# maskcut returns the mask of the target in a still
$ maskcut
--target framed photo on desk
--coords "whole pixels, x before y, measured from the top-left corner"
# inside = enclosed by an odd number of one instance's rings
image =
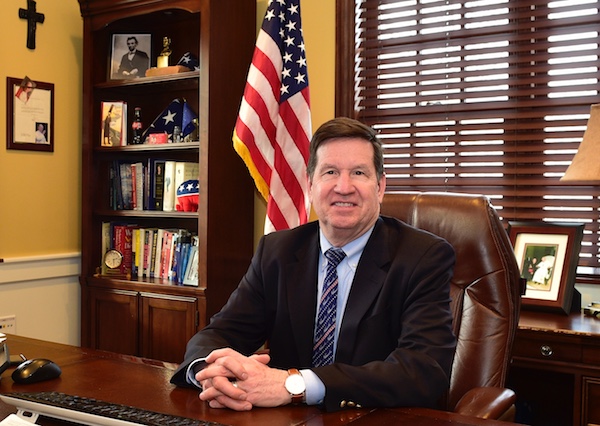
[[[575,279],[583,233],[584,225],[579,223],[552,224],[544,222],[509,222],[508,232],[512,244],[522,277],[527,280],[526,291],[522,298],[522,309],[533,309],[569,313],[571,308]]]

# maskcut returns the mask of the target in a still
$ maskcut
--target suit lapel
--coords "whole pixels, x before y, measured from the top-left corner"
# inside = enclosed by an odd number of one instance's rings
[[[317,277],[319,253],[318,232],[316,227],[315,231],[296,252],[296,260],[285,266],[285,276],[290,317],[293,338],[299,353],[300,365],[310,365],[312,358],[313,327],[316,314],[317,296]]]
[[[352,361],[358,326],[379,294],[386,276],[384,266],[390,262],[389,243],[389,237],[383,231],[384,225],[380,218],[373,232],[366,245],[358,265],[349,295],[344,314],[336,354],[336,361],[348,363]]]

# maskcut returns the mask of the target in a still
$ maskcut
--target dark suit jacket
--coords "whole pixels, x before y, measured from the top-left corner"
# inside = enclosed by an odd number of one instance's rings
[[[450,306],[449,286],[455,259],[452,247],[444,240],[392,218],[382,216],[378,221],[359,261],[342,322],[334,364],[313,369],[327,388],[324,403],[327,410],[338,410],[342,401],[352,401],[363,406],[435,406],[449,385],[449,376],[455,347]],[[222,310],[212,318],[210,324],[189,341],[184,361],[173,377],[171,382],[185,386],[185,370],[191,361],[221,347],[230,347],[250,355],[268,340],[272,368],[310,368],[317,301],[317,273],[319,254],[318,223],[313,222],[293,229],[269,234],[262,238],[246,274]]]

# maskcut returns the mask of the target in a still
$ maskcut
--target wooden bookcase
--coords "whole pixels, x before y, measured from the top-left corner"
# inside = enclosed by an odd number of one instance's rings
[[[206,323],[209,317],[220,309],[247,269],[253,251],[253,184],[244,163],[234,151],[231,138],[256,37],[256,0],[78,0],[84,24],[83,40],[82,231],[81,304],[82,314],[81,334],[83,346],[175,362],[181,362],[187,340]],[[122,222],[146,227],[185,228],[199,235],[199,286],[179,286],[163,280],[134,277],[130,279],[107,278],[95,275],[102,259],[101,238],[101,222]],[[153,158],[199,162],[199,209],[197,213],[125,210],[110,209],[108,164],[116,160],[146,161]],[[174,98],[184,97],[199,116],[199,141],[179,144],[100,147],[101,102],[121,100],[128,103],[127,125],[130,130],[134,107],[141,106],[145,126],[149,125]],[[109,79],[109,61],[113,34],[152,34],[151,66],[156,66],[156,57],[161,50],[163,36],[171,37],[173,51],[170,61],[172,66],[188,51],[197,54],[201,71],[124,80]]]

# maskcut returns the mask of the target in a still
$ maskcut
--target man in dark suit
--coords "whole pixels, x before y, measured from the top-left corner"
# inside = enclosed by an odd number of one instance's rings
[[[129,78],[144,77],[149,66],[149,57],[146,53],[137,49],[138,41],[135,36],[131,36],[126,39],[128,50],[128,52],[123,55],[120,64],[118,71],[119,76]]]
[[[380,216],[380,206],[386,186],[381,143],[372,129],[355,120],[339,117],[322,125],[312,137],[308,167],[309,197],[319,220],[290,230],[272,233],[262,238],[247,272],[223,309],[211,319],[211,323],[189,341],[184,361],[171,379],[177,385],[194,384],[201,388],[200,398],[214,407],[227,407],[237,410],[248,410],[255,406],[268,407],[303,401],[308,404],[320,404],[329,411],[352,407],[434,406],[447,389],[456,341],[452,331],[449,286],[454,264],[454,251],[446,241],[392,218]],[[343,259],[336,269],[338,279],[333,362],[320,366],[313,359],[313,347],[320,300],[328,274],[325,253],[331,246],[343,249]],[[269,354],[254,354],[266,341]]]

